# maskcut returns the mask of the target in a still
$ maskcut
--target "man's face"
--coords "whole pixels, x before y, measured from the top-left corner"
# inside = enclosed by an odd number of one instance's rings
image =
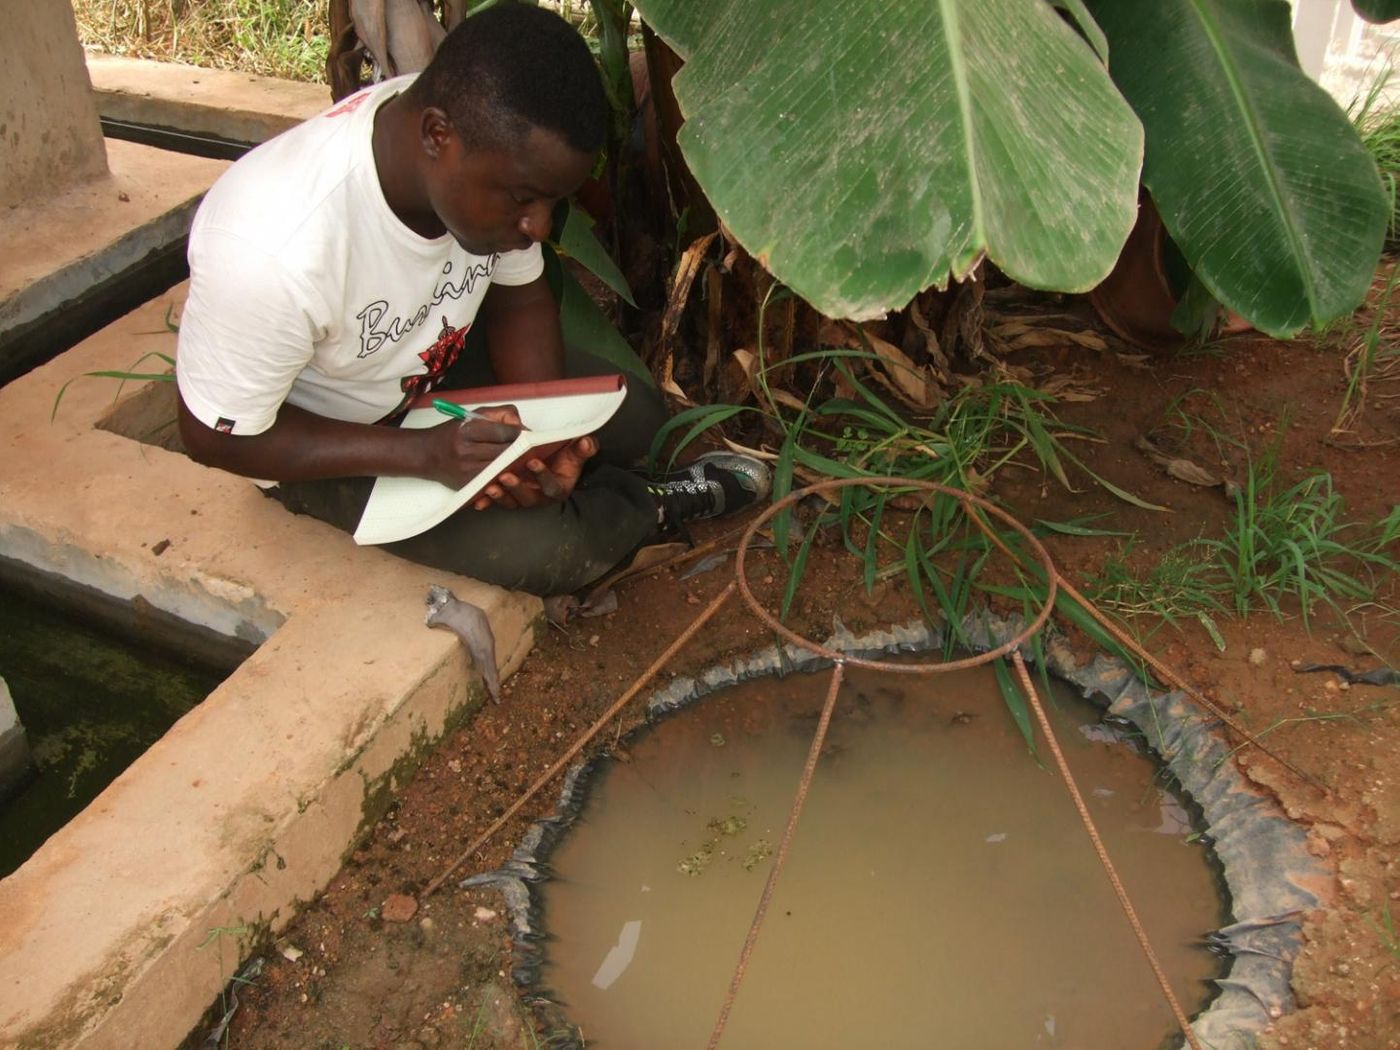
[[[426,181],[430,205],[440,221],[465,250],[480,255],[523,249],[548,237],[555,203],[574,192],[593,169],[593,155],[575,150],[554,132],[533,126],[515,149],[496,151],[467,151],[458,133],[452,131],[431,163]]]

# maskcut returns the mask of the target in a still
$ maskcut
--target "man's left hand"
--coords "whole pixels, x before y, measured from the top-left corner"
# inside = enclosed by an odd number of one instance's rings
[[[563,445],[546,459],[534,458],[526,461],[523,469],[504,472],[491,482],[472,504],[473,509],[482,510],[493,505],[516,509],[563,502],[569,498],[586,463],[597,451],[597,441],[589,435]]]

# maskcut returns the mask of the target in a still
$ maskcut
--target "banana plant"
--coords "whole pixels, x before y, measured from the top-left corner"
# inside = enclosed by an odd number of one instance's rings
[[[1383,23],[1400,19],[1400,0],[1352,0],[1354,10],[1365,20],[1374,23]]]
[[[1129,7],[1113,0],[1085,0],[1108,39],[1113,79],[1145,124],[1147,143],[1142,182],[1152,195],[1166,227],[1200,283],[1220,302],[1271,336],[1286,337],[1352,311],[1366,295],[1381,249],[1390,208],[1376,168],[1345,112],[1298,68],[1287,4],[1279,0],[1163,0]]]
[[[435,10],[433,0],[329,0],[328,11],[331,41],[327,70],[334,100],[338,101],[364,86],[364,66],[369,65],[369,83],[424,69],[446,34],[470,14],[493,5],[499,0],[439,0],[441,15]]]
[[[921,289],[964,278],[984,256],[1022,285],[1064,291],[1086,291],[1111,270],[1136,214],[1140,175],[1157,199],[1164,221],[1206,290],[1254,325],[1281,337],[1348,312],[1361,302],[1378,258],[1387,217],[1378,174],[1341,110],[1297,69],[1286,0],[1155,0],[1150,5],[1101,0],[854,0],[814,6],[802,0],[635,0],[642,17],[686,60],[673,85],[686,121],[678,139],[687,162],[726,227],[778,278],[830,317],[869,318],[903,306]],[[1354,0],[1365,17],[1390,18],[1400,0]]]
[[[744,247],[784,283],[828,316],[866,319],[903,305],[922,289],[966,277],[985,256],[1023,285],[1085,291],[1108,274],[1135,219],[1142,127],[1088,44],[1044,0],[847,0],[815,6],[803,0],[637,0],[640,13],[686,62],[672,84],[686,121],[678,137],[685,159],[720,217]]]

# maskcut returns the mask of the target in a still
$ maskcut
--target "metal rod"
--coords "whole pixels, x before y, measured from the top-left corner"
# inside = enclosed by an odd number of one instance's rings
[[[786,826],[724,1000],[708,1044],[709,1050],[714,1050],[720,1041],[779,878],[807,796],[828,728],[844,673],[844,662],[839,660],[834,664],[831,682],[818,725],[807,758]]]
[[[1090,839],[1128,921],[1149,963],[1165,998],[1176,1020],[1192,1050],[1201,1050],[1185,1012],[1171,989],[1170,984],[1104,845],[1066,761],[1019,651],[1013,653],[1011,659],[1023,689],[1035,713],[1063,779]]]
[[[731,581],[696,618],[603,714],[513,804],[484,831],[442,872],[430,882],[419,898],[426,900],[473,854],[498,831],[532,798],[572,761],[575,757],[606,725],[675,655],[719,609],[736,590],[737,582]]]

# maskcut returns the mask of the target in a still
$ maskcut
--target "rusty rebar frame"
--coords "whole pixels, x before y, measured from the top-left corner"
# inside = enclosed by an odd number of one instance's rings
[[[882,672],[931,675],[984,665],[1009,653],[1023,690],[1033,708],[1091,842],[1179,1027],[1193,1050],[1201,1050],[1186,1015],[1175,996],[1088,811],[1031,682],[1019,647],[1041,630],[1052,612],[1060,576],[1047,550],[1026,527],[1001,508],[980,497],[933,482],[894,478],[847,478],[822,482],[794,492],[775,502],[750,524],[736,550],[735,575],[741,596],[754,614],[781,637],[834,662],[831,681],[786,826],[707,1047],[714,1050],[721,1040],[780,875],[795,828],[806,799],[847,664]],[[1009,558],[1020,560],[972,509],[977,508],[1004,523],[1027,543],[1040,561],[1047,581],[1047,596],[1037,615],[1019,632],[998,647],[971,657],[939,662],[900,662],[857,658],[831,650],[790,630],[767,611],[750,589],[745,571],[749,544],[769,520],[808,496],[851,487],[896,489],[941,494],[959,501],[967,515]]]
[[[1192,1050],[1201,1049],[1093,823],[1028,674],[1019,647],[1040,631],[1051,615],[1057,593],[1063,590],[1128,648],[1254,746],[1303,779],[1326,792],[1327,788],[1268,749],[1203,695],[1122,632],[1062,577],[1044,546],[1022,523],[986,499],[938,483],[893,477],[831,479],[792,492],[772,504],[745,529],[736,551],[735,577],[607,710],[422,892],[424,900],[433,893],[584,749],[715,614],[736,590],[758,618],[784,640],[833,662],[832,679],[786,826],[707,1047],[713,1050],[721,1039],[780,874],[807,795],[847,666],[904,674],[929,675],[980,666],[1009,654],[1019,682],[1046,736],[1057,765],[1101,863],[1177,1023]],[[763,607],[749,586],[746,574],[748,548],[766,522],[808,496],[850,487],[878,488],[945,495],[960,503],[968,517],[1012,561],[1025,564],[973,509],[979,510],[1002,522],[1025,541],[1045,571],[1047,596],[1037,615],[1012,638],[993,649],[971,657],[941,662],[891,662],[854,657],[828,648],[789,629]]]

